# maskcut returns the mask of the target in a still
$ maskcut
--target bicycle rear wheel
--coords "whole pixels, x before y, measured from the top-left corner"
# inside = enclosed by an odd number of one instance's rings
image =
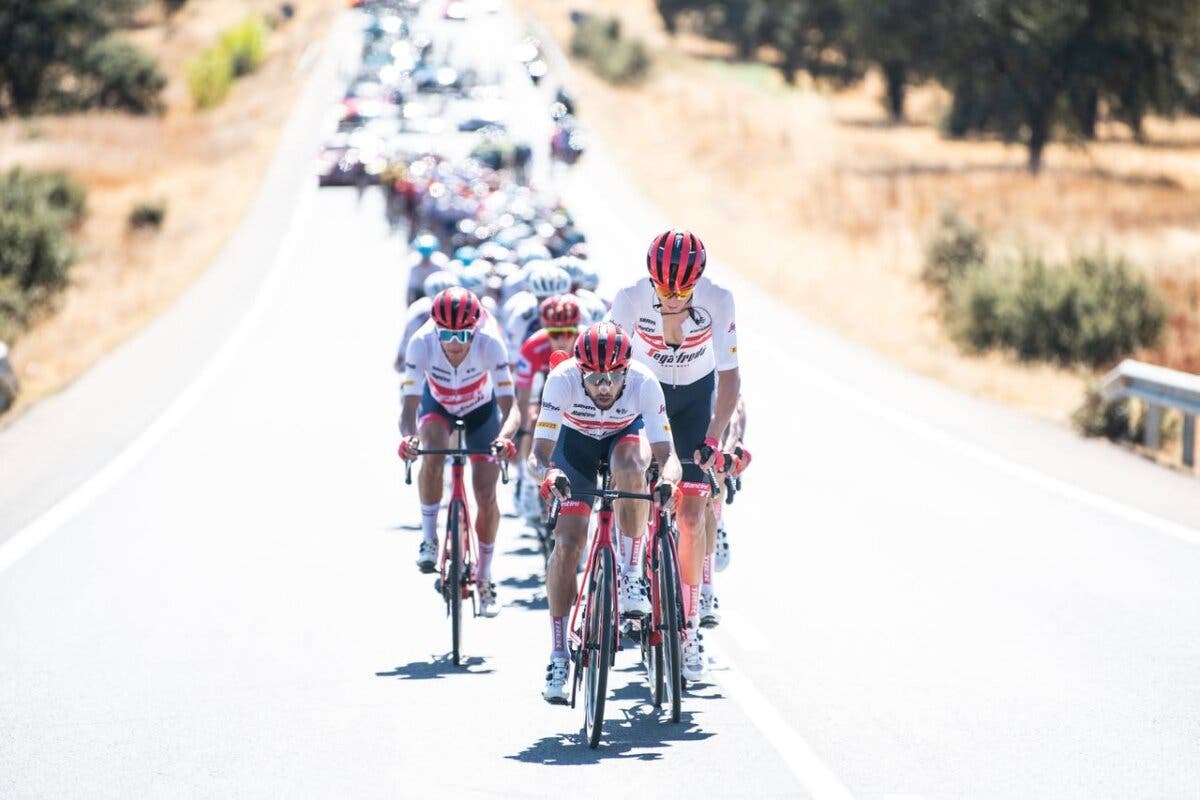
[[[681,625],[680,590],[676,569],[675,542],[668,532],[658,538],[658,576],[660,601],[662,609],[662,643],[657,647],[659,671],[658,680],[663,690],[661,694],[656,691],[656,700],[666,700],[671,722],[679,722],[681,717],[682,680],[681,665]]]
[[[446,594],[451,620],[452,648],[452,663],[456,666],[460,666],[461,656],[461,638],[463,567],[462,537],[459,529],[462,516],[459,502],[453,500],[448,507],[447,540],[450,546],[450,555],[447,579],[443,584],[443,590]]]
[[[599,745],[602,730],[609,669],[613,658],[613,649],[616,635],[612,596],[614,568],[612,551],[607,548],[601,548],[587,583],[588,591],[588,604],[583,643],[586,656],[585,705],[585,731],[590,749]]]

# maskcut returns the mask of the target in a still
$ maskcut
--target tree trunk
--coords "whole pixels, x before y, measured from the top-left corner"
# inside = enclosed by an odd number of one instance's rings
[[[1088,141],[1093,141],[1096,137],[1096,127],[1098,119],[1099,99],[1099,92],[1092,87],[1083,91],[1081,96],[1077,97],[1074,102],[1076,119],[1079,126],[1081,136]]]
[[[1051,115],[1048,108],[1035,108],[1029,110],[1028,116],[1029,134],[1028,148],[1029,154],[1028,166],[1029,172],[1035,175],[1040,173],[1044,148],[1048,141]]]
[[[882,66],[886,83],[887,107],[891,123],[899,123],[904,121],[904,110],[907,80],[907,68],[903,62],[895,61],[887,61]]]

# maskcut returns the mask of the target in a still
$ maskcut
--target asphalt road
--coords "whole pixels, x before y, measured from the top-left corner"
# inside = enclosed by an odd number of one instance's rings
[[[604,746],[591,752],[577,738],[583,711],[548,707],[539,696],[549,637],[538,555],[515,521],[505,521],[496,567],[503,609],[498,619],[466,621],[467,668],[447,665],[448,626],[429,578],[415,572],[417,502],[395,458],[396,383],[390,366],[402,319],[401,242],[385,228],[379,194],[313,189],[308,167],[324,106],[336,90],[341,31],[319,62],[258,203],[220,262],[170,314],[66,391],[0,432],[0,797],[317,797],[629,795],[653,790],[718,796],[908,798],[1183,798],[1200,796],[1200,512],[1195,483],[1124,453],[912,376],[806,322],[715,262],[712,274],[736,289],[754,465],[728,517],[734,560],[716,579],[726,622],[712,637],[712,680],[686,697],[681,725],[659,721],[633,651],[620,655]],[[588,232],[610,288],[638,273],[648,235],[667,224],[597,146],[560,187]],[[493,43],[513,30],[499,19],[469,23],[467,36]],[[546,98],[524,88],[518,107],[544,110]]]

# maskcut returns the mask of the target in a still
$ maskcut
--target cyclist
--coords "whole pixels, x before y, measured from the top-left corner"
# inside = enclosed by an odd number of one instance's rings
[[[432,299],[431,319],[414,335],[407,348],[400,431],[403,438],[398,452],[403,459],[417,458],[417,448],[442,449],[449,447],[449,434],[455,420],[463,420],[469,449],[494,448],[510,461],[516,454],[512,439],[520,421],[513,402],[513,385],[504,343],[480,324],[482,306],[474,295],[460,287],[447,288]],[[472,484],[477,506],[476,529],[479,551],[477,586],[481,614],[491,617],[498,613],[495,585],[491,578],[491,565],[500,517],[495,491],[500,469],[494,458],[472,456]],[[437,518],[443,491],[443,456],[424,456],[418,482],[423,535],[416,563],[423,573],[435,571],[437,554]]]
[[[733,294],[703,276],[707,253],[700,239],[688,231],[669,230],[653,238],[647,254],[648,276],[617,292],[610,313],[612,321],[632,332],[634,358],[650,367],[662,385],[676,450],[702,464],[685,464],[681,486],[683,497],[677,519],[680,535],[679,547],[682,597],[688,622],[685,630],[683,676],[689,680],[700,680],[705,667],[699,633],[699,598],[706,544],[706,508],[710,491],[705,470],[716,465],[719,454],[719,439],[735,409],[740,389]],[[622,542],[636,549],[637,542]]]
[[[566,271],[571,281],[571,293],[575,296],[583,314],[584,323],[589,324],[603,320],[607,316],[609,305],[594,292],[599,280],[599,274],[581,258],[568,255],[555,259],[553,263]]]
[[[566,703],[568,662],[567,635],[568,615],[576,593],[576,570],[586,540],[592,501],[570,499],[570,491],[561,494],[555,484],[559,477],[567,477],[569,486],[596,488],[599,461],[608,460],[615,489],[644,493],[647,462],[642,452],[640,431],[646,435],[652,456],[661,466],[661,480],[675,489],[681,474],[665,412],[663,390],[649,369],[631,359],[630,338],[613,323],[596,323],[579,334],[574,346],[574,359],[566,359],[551,370],[543,392],[541,410],[536,426],[531,467],[540,482],[543,497],[558,496],[563,504],[554,534],[556,544],[548,564],[547,587],[552,627],[552,649],[542,696],[553,705]],[[651,610],[637,560],[623,560],[620,592],[623,613],[647,614]],[[649,510],[645,501],[620,500],[616,504],[616,525],[619,531],[645,532]]]
[[[408,305],[405,325],[394,365],[397,372],[403,373],[405,369],[405,359],[408,343],[416,332],[429,320],[433,297],[448,288],[459,285],[458,277],[447,271],[436,271],[426,278],[423,284],[423,295]]]
[[[522,433],[528,433],[539,413],[540,398],[535,397],[535,378],[542,377],[549,372],[551,354],[557,351],[570,352],[573,347],[581,320],[581,309],[572,295],[557,295],[543,300],[539,308],[540,329],[525,340],[521,347],[517,364],[516,383],[516,405],[522,416],[521,432],[518,436],[518,458],[525,459],[529,455],[530,443]],[[518,497],[519,513],[528,518],[537,518],[541,512],[535,481],[526,472]]]
[[[527,271],[527,289],[515,294],[501,307],[500,318],[507,337],[510,355],[515,359],[524,341],[540,327],[538,311],[541,302],[547,298],[570,292],[570,278],[566,271],[549,263],[534,262]]]
[[[417,236],[412,243],[412,251],[406,259],[406,267],[408,271],[408,282],[405,302],[408,306],[422,295],[424,280],[434,272],[446,270],[449,260],[445,254],[440,252],[438,238],[430,233],[424,233]]]

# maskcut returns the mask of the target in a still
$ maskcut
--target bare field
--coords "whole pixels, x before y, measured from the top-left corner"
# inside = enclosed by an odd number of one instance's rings
[[[1025,149],[993,141],[950,141],[940,138],[935,124],[949,99],[937,88],[921,87],[909,96],[909,124],[889,126],[881,102],[882,84],[873,78],[843,93],[812,86],[786,87],[775,69],[762,65],[730,63],[722,46],[690,36],[666,37],[651,1],[594,0],[583,7],[621,17],[625,32],[644,37],[656,53],[654,76],[640,88],[614,88],[577,64],[573,77],[584,121],[601,135],[644,191],[680,225],[698,231],[717,258],[770,289],[807,315],[927,375],[975,393],[1062,421],[1079,403],[1087,373],[1019,362],[1003,355],[966,356],[944,337],[935,298],[918,280],[924,242],[942,209],[950,205],[984,226],[998,248],[1034,247],[1056,257],[1100,247],[1127,255],[1156,279],[1172,302],[1174,315],[1162,345],[1142,358],[1200,372],[1200,121],[1151,121],[1149,146],[1135,145],[1119,128],[1101,128],[1101,140],[1086,147],[1057,143],[1047,150],[1045,171],[1038,178],[1025,173]],[[519,10],[538,19],[566,50],[571,28],[564,6],[552,0],[514,0]]]
[[[221,30],[256,11],[268,14],[279,7],[274,0],[191,0],[169,24],[159,17],[156,3],[129,38],[155,55],[169,82],[163,95],[169,109],[160,117],[138,117],[110,112],[11,120],[0,123],[0,168],[66,169],[88,187],[88,214],[76,239],[81,253],[71,272],[72,285],[14,346],[11,357],[23,383],[17,411],[65,385],[171,305],[212,260],[243,215],[260,182],[303,79],[294,77],[297,62],[310,43],[320,43],[336,11],[346,5],[340,0],[317,0],[296,4],[296,16],[271,32],[267,59],[257,72],[236,82],[225,104],[207,112],[194,112],[184,77],[186,61],[216,40]],[[125,220],[136,202],[166,200],[166,219],[158,233],[129,233]]]

